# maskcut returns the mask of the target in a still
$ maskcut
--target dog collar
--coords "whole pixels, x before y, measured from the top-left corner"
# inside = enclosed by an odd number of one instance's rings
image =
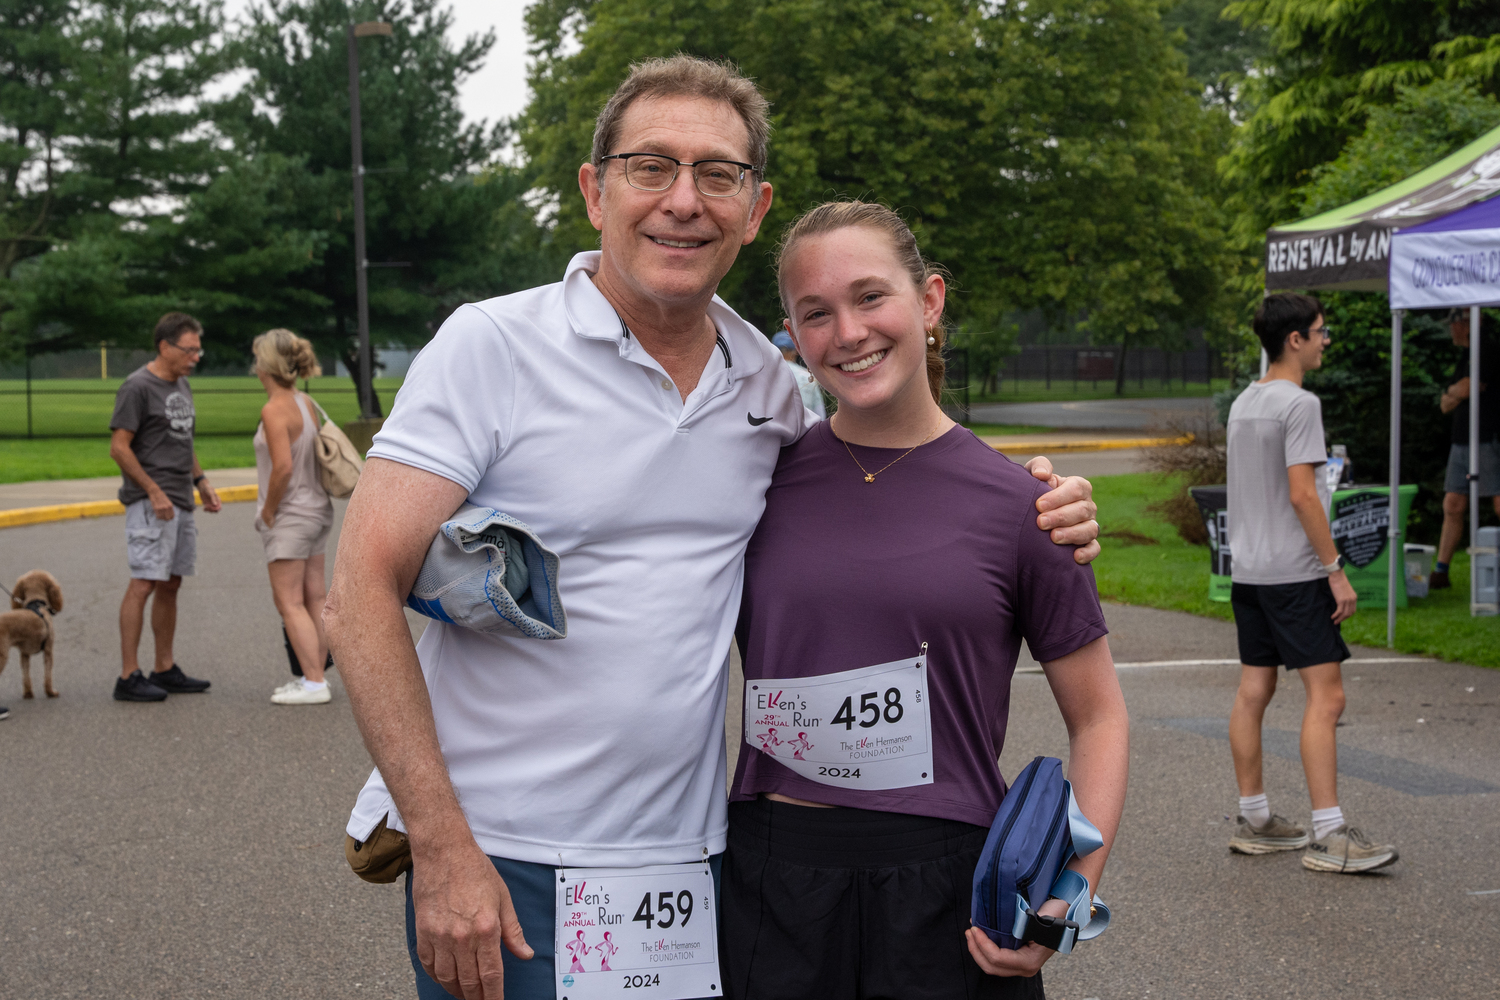
[[[45,617],[40,609],[45,608],[51,614],[50,604],[43,600],[38,599],[28,602],[25,606],[26,609],[31,611],[41,617],[45,621]]]

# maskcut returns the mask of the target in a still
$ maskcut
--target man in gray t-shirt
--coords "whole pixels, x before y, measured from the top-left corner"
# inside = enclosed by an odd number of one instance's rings
[[[167,313],[155,329],[156,358],[126,378],[119,389],[111,422],[111,455],[125,477],[118,496],[126,508],[126,544],[131,577],[120,611],[122,665],[113,696],[121,701],[162,701],[170,694],[206,692],[211,683],[188,676],[173,662],[177,593],[183,576],[194,574],[197,532],[193,516],[195,486],[201,495],[205,511],[217,512],[222,504],[198,463],[193,448],[195,413],[187,377],[201,356],[201,325],[185,313]],[[155,646],[155,668],[150,678],[143,675],[137,660],[147,600],[154,597],[152,624]]]
[[[1321,366],[1323,350],[1331,338],[1317,299],[1286,292],[1265,298],[1253,324],[1270,363],[1265,378],[1247,387],[1231,407],[1227,431],[1227,527],[1232,554],[1232,603],[1239,641],[1241,679],[1229,722],[1230,741],[1239,791],[1240,814],[1230,850],[1249,855],[1305,848],[1302,865],[1314,871],[1361,872],[1391,864],[1399,857],[1394,846],[1375,844],[1345,823],[1337,795],[1336,725],[1345,704],[1340,663],[1351,655],[1340,633],[1340,623],[1355,612],[1356,598],[1331,533],[1327,515],[1331,491],[1323,472],[1327,460],[1319,399],[1301,387],[1305,373]],[[1302,759],[1312,802],[1312,834],[1270,811],[1262,774],[1261,725],[1277,684],[1277,666],[1298,671],[1307,693],[1301,740]]]
[[[1250,384],[1232,405],[1228,426],[1228,473],[1227,518],[1234,582],[1260,585],[1322,580],[1329,577],[1300,519],[1301,511],[1291,503],[1290,468],[1311,465],[1318,502],[1325,515],[1332,497],[1325,476],[1318,474],[1327,460],[1320,399],[1284,377]]]

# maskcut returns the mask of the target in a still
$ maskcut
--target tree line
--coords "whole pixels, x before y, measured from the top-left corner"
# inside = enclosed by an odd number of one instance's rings
[[[543,261],[550,237],[524,202],[530,175],[497,157],[511,139],[508,124],[465,123],[458,104],[458,85],[483,64],[494,35],[453,40],[451,14],[439,0],[265,0],[228,25],[220,0],[0,0],[0,349],[15,354],[98,344],[141,345],[161,312],[186,308],[204,321],[211,362],[247,357],[249,339],[268,327],[287,326],[312,339],[322,356],[352,360],[356,337],[346,28],[351,21],[384,20],[393,24],[392,37],[360,40],[368,253],[370,276],[372,338],[377,343],[420,344],[456,305],[552,279]]]
[[[370,243],[371,276],[372,333],[377,343],[422,343],[457,304],[556,279],[569,254],[598,245],[575,191],[597,110],[634,60],[681,51],[736,62],[771,99],[775,126],[767,171],[778,196],[760,241],[745,250],[720,293],[762,329],[779,323],[770,254],[780,230],[799,212],[831,196],[875,198],[899,210],[953,277],[952,318],[975,379],[1006,358],[1022,311],[1101,343],[1177,348],[1199,330],[1221,351],[1245,347],[1247,308],[1260,288],[1263,229],[1369,192],[1445,155],[1500,121],[1500,7],[1484,0],[1238,0],[962,0],[538,0],[528,9],[531,103],[515,122],[464,123],[457,87],[483,63],[494,37],[455,38],[442,0],[263,0],[230,25],[218,0],[0,0],[0,352],[139,341],[159,312],[186,307],[205,320],[211,350],[239,357],[256,331],[284,324],[312,338],[323,355],[352,356],[354,298],[345,27],[352,21],[389,20],[394,36],[360,42]]]

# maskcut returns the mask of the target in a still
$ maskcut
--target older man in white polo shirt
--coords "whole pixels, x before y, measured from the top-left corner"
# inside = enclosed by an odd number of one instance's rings
[[[602,969],[631,978],[643,942],[624,948],[632,933],[683,951],[632,981],[634,996],[718,996],[711,882],[727,829],[723,734],[729,650],[738,610],[743,558],[781,447],[797,439],[812,420],[772,344],[713,294],[742,247],[753,241],[772,199],[762,175],[768,126],[765,101],[748,81],[719,65],[681,56],[638,65],[598,118],[592,158],[578,176],[603,251],[576,255],[560,283],[460,308],[418,357],[375,445],[346,517],[325,622],[362,732],[376,765],[347,826],[362,841],[383,821],[409,836],[408,935],[421,996],[552,998]],[[560,586],[570,631],[562,641],[509,639],[433,622],[414,648],[401,607],[437,528],[465,501],[503,510],[531,525],[561,559]],[[1097,551],[1089,484],[1067,479],[1050,495],[1038,523],[1088,561]],[[591,869],[592,890],[613,888],[624,918],[557,908],[578,869]],[[566,942],[569,968],[552,961],[557,941]]]

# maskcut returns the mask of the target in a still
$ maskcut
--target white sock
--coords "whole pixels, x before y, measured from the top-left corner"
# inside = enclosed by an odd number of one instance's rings
[[[302,679],[302,684],[305,691],[314,692],[324,690],[327,686],[327,681],[315,682],[310,681],[304,676]]]
[[[1240,813],[1249,821],[1251,825],[1258,828],[1266,825],[1270,817],[1267,794],[1263,793],[1255,796],[1243,796],[1239,798]]]
[[[1337,806],[1325,809],[1314,809],[1311,814],[1313,825],[1313,840],[1321,840],[1345,824],[1341,807]]]

